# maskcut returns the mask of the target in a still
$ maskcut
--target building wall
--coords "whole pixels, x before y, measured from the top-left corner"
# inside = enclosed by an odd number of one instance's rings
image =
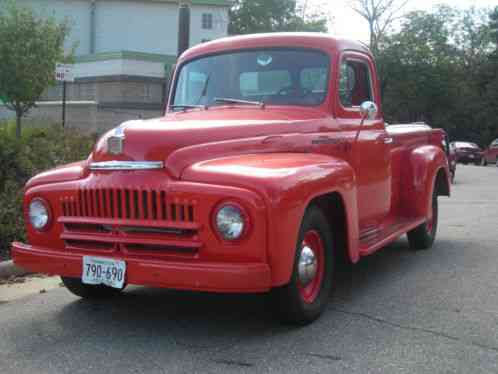
[[[71,32],[65,44],[66,50],[70,50],[76,45],[75,55],[89,54],[90,48],[90,1],[86,0],[16,0],[19,4],[28,6],[35,10],[38,14],[45,16],[52,16],[59,21],[67,20],[71,28]]]
[[[229,20],[228,9],[227,7],[207,6],[192,6],[191,11],[190,46],[193,46],[207,40],[212,40],[227,36],[228,34],[228,26]],[[213,15],[213,29],[202,29],[202,14],[209,13]]]
[[[96,18],[96,53],[111,52],[124,50],[131,51],[172,55],[176,55],[177,45],[178,15],[178,4],[170,3],[135,1],[110,0],[97,3]]]
[[[172,2],[129,0],[96,0],[95,37],[95,53],[126,51],[153,53],[165,55],[176,55],[177,51],[178,11],[178,3]],[[17,0],[21,4],[28,5],[40,14],[55,17],[58,21],[67,20],[71,26],[71,33],[66,43],[66,50],[70,50],[75,46],[75,56],[90,55],[91,15],[91,0]],[[190,44],[192,46],[206,40],[216,39],[227,35],[228,25],[228,7],[199,5],[191,5],[191,21]],[[213,29],[202,29],[202,13],[209,13],[213,15]]]

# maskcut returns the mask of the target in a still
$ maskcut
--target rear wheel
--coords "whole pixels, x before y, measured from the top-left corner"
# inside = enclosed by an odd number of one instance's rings
[[[300,324],[307,324],[315,320],[324,310],[329,298],[332,285],[332,277],[334,265],[333,250],[333,239],[330,227],[321,210],[315,206],[311,206],[305,213],[301,226],[296,247],[293,270],[289,284],[273,290],[273,297],[274,307],[283,321]]]
[[[114,297],[118,296],[124,288],[122,289],[118,289],[102,285],[89,285],[82,283],[81,279],[77,278],[61,277],[63,283],[66,288],[72,293],[77,296],[88,299],[102,299]]]
[[[438,223],[438,200],[437,191],[435,187],[432,198],[432,212],[426,222],[418,226],[412,230],[407,233],[408,240],[411,248],[418,250],[423,250],[431,248],[436,236],[437,229]]]

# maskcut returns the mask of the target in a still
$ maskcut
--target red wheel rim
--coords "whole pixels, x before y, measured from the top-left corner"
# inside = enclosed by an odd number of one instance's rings
[[[311,249],[316,260],[316,273],[309,282],[304,286],[298,274],[298,283],[297,284],[302,300],[306,303],[313,303],[319,294],[324,276],[325,268],[325,252],[322,240],[318,232],[314,230],[310,230],[305,233],[300,249],[300,259],[302,251],[306,248]]]

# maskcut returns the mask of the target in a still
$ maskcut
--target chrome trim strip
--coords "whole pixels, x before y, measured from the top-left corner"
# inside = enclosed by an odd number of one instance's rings
[[[160,169],[164,168],[163,162],[159,161],[117,161],[113,160],[113,161],[98,162],[90,163],[90,170],[141,170]]]

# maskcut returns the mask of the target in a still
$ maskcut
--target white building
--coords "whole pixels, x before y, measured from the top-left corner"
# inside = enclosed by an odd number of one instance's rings
[[[75,71],[76,82],[68,86],[68,98],[70,102],[68,110],[68,123],[94,130],[115,126],[117,122],[130,116],[150,116],[159,114],[164,101],[164,89],[167,72],[176,59],[178,41],[179,1],[169,0],[17,0],[18,4],[29,6],[42,16],[53,16],[60,21],[66,20],[71,27],[71,32],[65,46],[67,51],[74,51]],[[206,41],[226,36],[228,32],[228,12],[232,0],[190,0],[190,46]],[[42,114],[46,117],[60,110],[60,106],[56,104],[61,99],[61,88],[57,86],[49,89],[41,100],[52,102],[44,108],[42,103],[32,116],[37,117]],[[77,107],[74,112],[83,113],[82,121],[71,117],[71,106]],[[93,114],[85,115],[87,106]],[[96,119],[88,123],[84,117]]]

